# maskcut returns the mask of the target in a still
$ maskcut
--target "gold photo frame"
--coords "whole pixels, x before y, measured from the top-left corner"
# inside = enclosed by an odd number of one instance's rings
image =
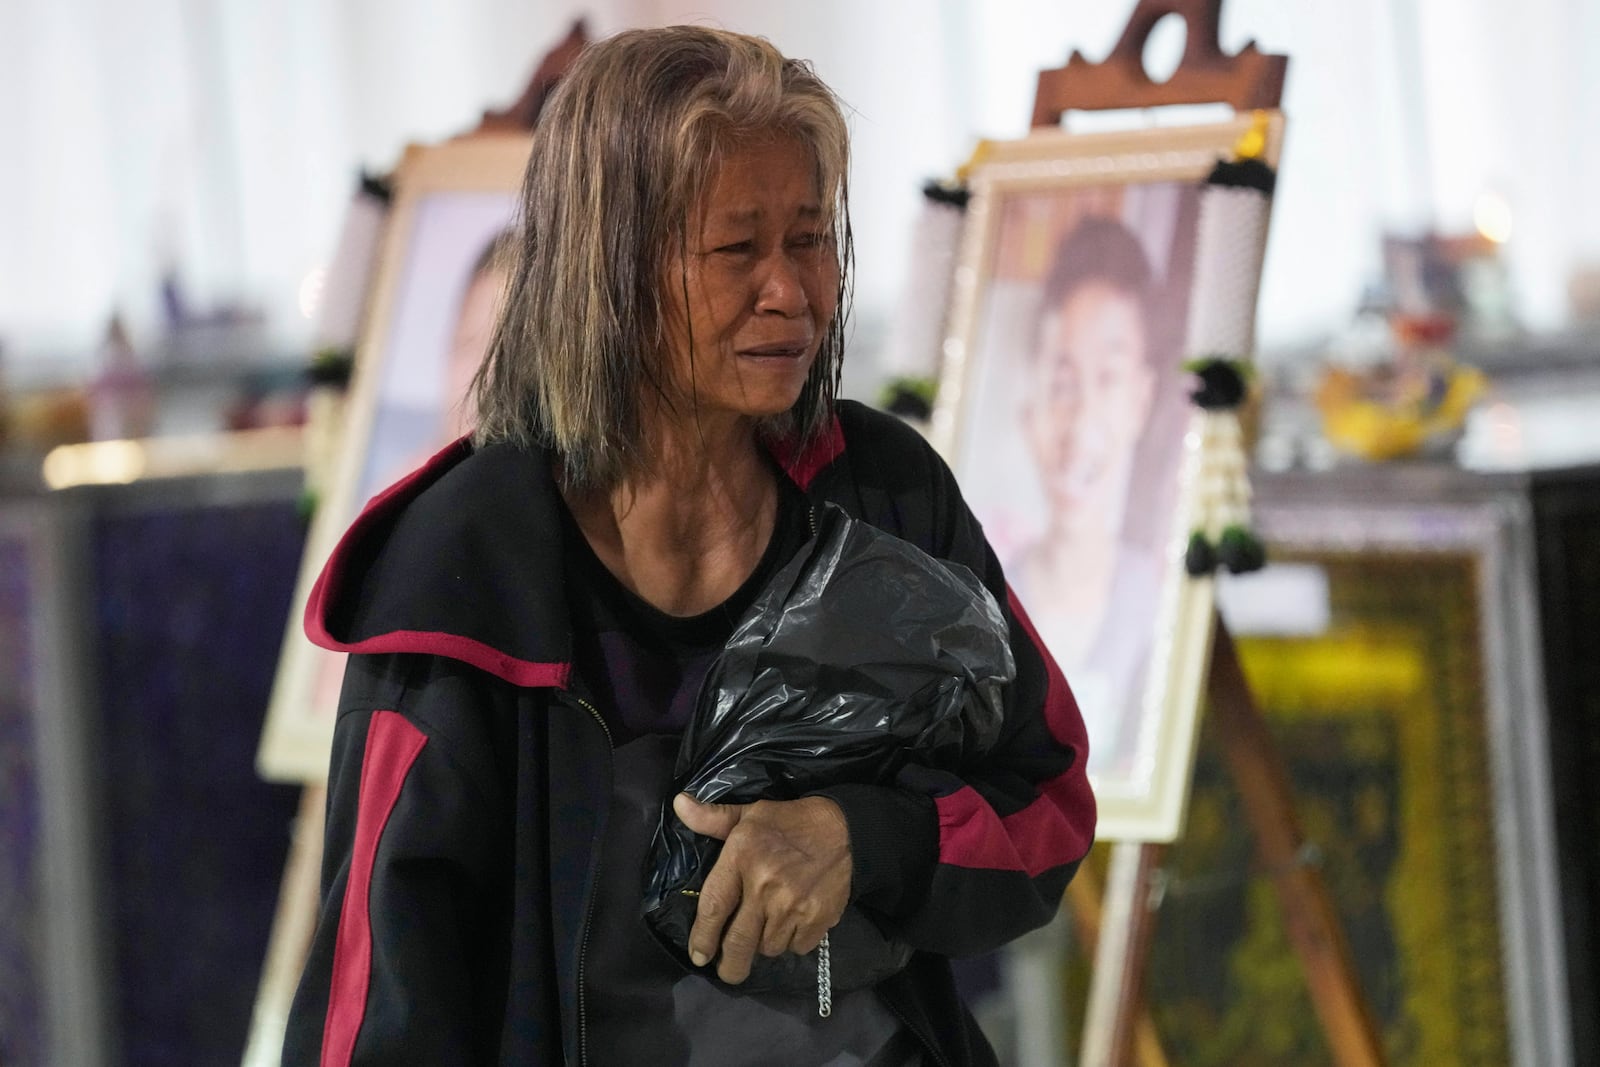
[[[452,368],[475,366],[492,326],[494,297],[482,297],[482,283],[495,266],[495,244],[511,227],[531,141],[525,134],[479,134],[436,145],[409,148],[393,177],[395,194],[369,296],[333,472],[308,534],[257,761],[259,773],[270,780],[314,783],[325,780],[344,656],[311,645],[301,623],[312,585],[335,545],[367,500],[463,432],[463,375]]]
[[[1171,841],[1181,830],[1194,758],[1198,710],[1207,668],[1214,611],[1211,580],[1187,578],[1182,555],[1197,507],[1199,451],[1182,363],[1196,354],[1182,350],[1194,278],[1201,183],[1258,122],[1261,114],[1210,125],[1084,134],[1044,129],[1018,141],[986,144],[970,174],[972,198],[956,276],[932,439],[950,463],[1021,601],[1073,686],[1090,732],[1089,774],[1099,802],[1099,838],[1112,841]],[[1266,112],[1264,161],[1275,167],[1282,142],[1283,116]]]
[[[1310,841],[1315,844],[1390,1062],[1537,1065],[1574,1063],[1553,794],[1549,774],[1548,712],[1540,651],[1533,521],[1522,486],[1433,470],[1381,472],[1360,468],[1334,473],[1274,475],[1262,482],[1256,523],[1276,563],[1314,567],[1326,575],[1326,622],[1303,631],[1239,634],[1239,657],[1281,746]],[[1259,912],[1246,930],[1229,930],[1214,909],[1225,904],[1213,893],[1185,916],[1169,902],[1163,928],[1188,941],[1187,975],[1165,972],[1150,985],[1151,1006],[1179,1001],[1200,1039],[1218,1051],[1244,1019],[1203,1021],[1180,987],[1205,984],[1214,998],[1224,969],[1230,984],[1245,973],[1206,954],[1257,953],[1252,996],[1280,1020],[1294,1013],[1273,975],[1284,973]],[[1217,814],[1217,776],[1196,773],[1196,815],[1184,841],[1168,855],[1176,881],[1189,863],[1215,880],[1218,833],[1201,831]],[[1304,1043],[1306,1027],[1296,1021],[1232,1046],[1224,1056],[1247,1061],[1259,1039]],[[1173,1040],[1168,1049],[1205,1059],[1191,1039]],[[1286,1062],[1318,1062],[1281,1045],[1275,1055]],[[1164,967],[1158,949],[1150,973]]]

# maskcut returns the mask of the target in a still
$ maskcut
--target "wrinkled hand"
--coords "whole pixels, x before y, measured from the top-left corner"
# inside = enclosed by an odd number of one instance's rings
[[[722,980],[735,985],[748,978],[755,952],[774,958],[786,952],[804,954],[814,949],[827,931],[839,921],[848,902],[853,868],[846,821],[836,802],[819,796],[792,801],[763,801],[746,805],[702,804],[681,793],[674,800],[674,812],[692,831],[725,841],[722,852],[702,887],[688,945],[692,961],[701,966],[721,953],[717,973]]]

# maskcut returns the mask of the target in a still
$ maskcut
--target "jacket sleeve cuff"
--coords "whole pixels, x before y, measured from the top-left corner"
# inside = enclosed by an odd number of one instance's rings
[[[845,783],[819,790],[814,795],[828,797],[840,806],[847,824],[853,861],[851,900],[888,915],[903,914],[918,905],[926,894],[938,856],[938,826],[936,809],[930,797],[894,787]]]

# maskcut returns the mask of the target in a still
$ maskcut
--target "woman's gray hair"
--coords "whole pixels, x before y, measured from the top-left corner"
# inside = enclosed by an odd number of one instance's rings
[[[726,152],[748,138],[777,134],[795,137],[815,155],[821,203],[839,260],[839,303],[798,401],[787,414],[763,424],[762,433],[813,437],[830,425],[841,368],[852,256],[848,208],[848,132],[838,100],[806,62],[785,58],[766,40],[698,26],[624,32],[588,47],[566,74],[541,114],[520,199],[521,234],[495,336],[474,384],[479,421],[475,442],[553,447],[562,458],[563,477],[570,488],[611,489],[650,467],[642,415],[646,404],[670,400],[666,390],[669,299],[667,265],[683,251],[689,219]]]

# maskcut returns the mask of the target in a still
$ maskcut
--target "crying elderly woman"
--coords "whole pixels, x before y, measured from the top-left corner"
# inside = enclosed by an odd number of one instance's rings
[[[332,753],[321,918],[288,1028],[286,1064],[982,1064],[995,1059],[957,995],[948,958],[985,951],[1049,920],[1094,833],[1083,726],[1067,684],[1033,632],[946,467],[913,430],[837,397],[851,261],[847,131],[836,97],[811,69],[756,38],[692,26],[621,33],[588,48],[553,94],[535,131],[504,307],[476,385],[477,429],[372,503],[341,542],[315,589],[306,626],[317,643],[350,653]],[[829,507],[974,573],[990,594],[1014,663],[994,743],[950,768],[907,759],[889,781],[831,783],[790,799],[706,805],[676,794],[674,762],[703,681],[744,613],[813,536],[815,514]],[[861,988],[836,991],[827,1016],[810,996],[746,987],[758,961],[812,953],[849,911],[909,948],[902,967]],[[645,858],[665,804],[693,831],[724,842],[699,892],[683,957],[664,951],[641,918]]]

